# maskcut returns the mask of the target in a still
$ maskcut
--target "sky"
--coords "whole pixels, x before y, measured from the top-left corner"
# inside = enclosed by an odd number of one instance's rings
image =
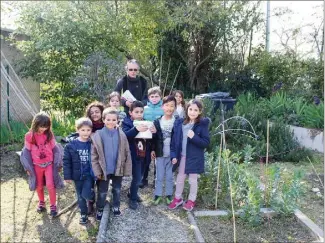
[[[283,46],[279,43],[287,41],[284,32],[284,31],[295,27],[304,26],[298,34],[296,40],[290,38],[288,42],[289,46],[294,49],[296,47],[297,51],[304,55],[312,50],[311,56],[317,56],[317,51],[316,47],[309,43],[312,39],[311,33],[313,32],[313,27],[307,24],[311,24],[316,27],[320,26],[321,22],[324,18],[323,1],[270,1],[270,9],[271,13],[270,24],[270,51],[278,51],[283,49]],[[19,13],[14,11],[7,13],[1,11],[1,27],[15,29],[14,19],[18,19]],[[281,17],[271,16],[277,9],[285,7],[292,11],[292,13]],[[265,29],[261,29],[260,33],[254,35],[253,44],[261,43],[265,44],[265,40],[262,36],[263,32],[265,33]],[[266,11],[267,1],[264,1],[261,6],[266,18]],[[1,1],[1,5],[6,4],[6,1]],[[316,13],[318,18],[312,14]],[[282,38],[278,37],[282,34]]]

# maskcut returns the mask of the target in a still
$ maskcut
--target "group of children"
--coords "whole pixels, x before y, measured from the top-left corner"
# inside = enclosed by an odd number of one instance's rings
[[[120,195],[123,176],[133,176],[128,194],[130,208],[135,210],[142,200],[138,194],[139,187],[148,186],[148,174],[151,161],[155,161],[155,185],[153,204],[157,205],[162,202],[165,195],[167,205],[171,210],[183,204],[184,209],[190,211],[195,206],[198,184],[197,180],[199,174],[204,172],[204,149],[208,146],[210,141],[208,129],[209,119],[202,117],[203,106],[199,100],[191,100],[185,105],[183,92],[178,90],[163,98],[159,87],[154,87],[148,90],[148,101],[146,106],[140,101],[133,101],[127,115],[120,110],[121,98],[119,92],[113,92],[109,96],[107,109],[102,103],[96,101],[90,104],[86,109],[85,117],[77,119],[75,123],[77,134],[64,148],[63,165],[64,180],[68,183],[74,182],[81,216],[79,224],[87,224],[88,216],[94,212],[94,206],[96,202],[96,220],[101,221],[110,180],[112,184],[112,211],[115,217],[120,215]],[[42,111],[34,117],[30,131],[25,135],[25,147],[31,154],[33,166],[36,174],[37,193],[39,198],[37,211],[42,213],[45,209],[43,182],[45,176],[46,185],[49,192],[51,215],[56,217],[56,190],[53,180],[53,150],[55,143],[50,117]],[[186,175],[189,175],[190,193],[187,201],[183,203],[182,194]],[[138,138],[138,134],[149,130],[152,134],[152,139]],[[151,120],[154,124],[150,127],[134,121]],[[173,172],[178,168],[175,193],[173,198],[174,187]],[[165,193],[162,191],[165,179]],[[97,198],[95,194],[95,185],[97,190]]]

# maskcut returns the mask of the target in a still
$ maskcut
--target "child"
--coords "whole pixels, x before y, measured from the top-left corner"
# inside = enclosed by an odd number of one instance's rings
[[[91,137],[93,143],[91,156],[92,162],[92,167],[97,180],[98,188],[97,205],[96,203],[97,208],[96,219],[100,222],[102,216],[110,180],[112,180],[112,192],[113,196],[112,201],[112,211],[115,216],[121,216],[120,207],[120,195],[122,180],[123,176],[131,176],[132,164],[128,141],[123,131],[119,128],[117,128],[118,118],[118,112],[110,108],[106,108],[103,112],[103,120],[105,124],[104,128],[95,132]]]
[[[144,107],[144,120],[153,121],[156,119],[161,117],[164,113],[163,109],[162,111],[161,91],[159,87],[157,86],[155,87],[153,87],[148,90],[148,97],[149,101],[147,102],[147,106]]]
[[[87,201],[92,201],[94,197],[94,174],[91,167],[90,159],[91,147],[90,136],[92,132],[92,121],[88,118],[79,118],[75,123],[76,129],[79,135],[77,138],[71,141],[65,146],[63,162],[64,168],[63,172],[65,181],[69,183],[73,180],[75,185],[81,217],[79,223],[82,224],[86,224],[88,221],[88,210]]]
[[[161,92],[160,88],[158,86],[154,87],[153,87],[148,90],[148,97],[149,101],[147,102],[147,106],[144,107],[144,120],[153,121],[156,119],[160,118],[164,113],[163,109],[162,108]],[[140,185],[140,189],[148,185],[148,179],[147,181],[151,160],[150,152],[151,150],[151,145],[149,141],[147,144],[147,152],[145,160],[144,167],[142,173],[142,181]],[[156,171],[154,169],[154,176],[156,175]]]
[[[55,138],[51,128],[51,118],[45,113],[41,112],[36,114],[32,122],[31,129],[26,133],[25,138],[25,148],[30,151],[34,169],[36,176],[36,189],[39,201],[37,209],[37,212],[41,213],[41,212],[45,211],[45,206],[43,181],[45,175],[46,186],[48,190],[49,194],[50,202],[50,214],[53,218],[57,215],[56,200],[56,189],[54,184],[53,175],[53,150],[56,144]],[[32,172],[28,171],[26,172],[29,174]]]
[[[174,96],[168,96],[163,98],[162,103],[162,108],[165,114],[160,118],[155,120],[154,124],[157,130],[157,131],[153,140],[153,150],[151,153],[152,159],[156,159],[156,176],[155,191],[154,204],[157,205],[162,201],[163,187],[163,183],[164,175],[166,179],[165,191],[167,206],[172,202],[173,186],[174,185],[173,178],[173,170],[172,172],[173,165],[170,158],[170,148],[172,133],[172,129],[175,121],[175,117],[173,116],[176,106],[176,100]]]
[[[139,125],[135,127],[133,124],[133,121],[138,120],[143,120],[143,115],[144,107],[142,102],[138,101],[134,101],[131,105],[129,112],[130,116],[125,118],[122,123],[122,127],[128,139],[130,149],[131,153],[132,163],[132,180],[130,189],[130,193],[128,195],[130,199],[129,206],[131,209],[136,210],[138,206],[138,202],[142,201],[138,194],[138,189],[141,181],[142,167],[145,159],[146,153],[146,139],[141,139],[135,138],[139,132],[144,132],[148,130],[148,127],[144,125]],[[153,125],[150,129],[151,132],[154,133],[157,131]]]
[[[108,96],[108,107],[112,107],[116,108],[119,112],[119,122],[118,124],[120,125],[125,117],[126,117],[126,113],[125,112],[120,110],[121,102],[121,98],[119,93],[115,91]]]
[[[180,118],[184,118],[185,114],[185,110],[184,112],[185,106],[184,93],[180,90],[176,90],[172,92],[175,97],[177,102],[177,107],[174,113],[174,115],[179,117]]]
[[[93,133],[103,128],[104,126],[103,120],[102,119],[102,115],[104,108],[104,104],[100,102],[96,101],[94,101],[88,105],[86,109],[85,116],[89,118],[92,122],[93,126],[92,131]]]
[[[168,206],[171,210],[183,204],[182,194],[184,187],[184,182],[187,174],[189,176],[190,192],[189,197],[183,207],[185,210],[190,211],[194,208],[197,194],[197,189],[198,187],[197,182],[198,174],[204,173],[204,149],[208,147],[210,140],[208,128],[209,122],[209,118],[202,118],[203,104],[198,100],[193,99],[187,105],[187,110],[185,113],[185,119],[181,118],[175,121],[171,145],[171,158],[174,165],[173,170],[175,170],[179,165],[179,171],[177,177],[175,196],[173,200]]]

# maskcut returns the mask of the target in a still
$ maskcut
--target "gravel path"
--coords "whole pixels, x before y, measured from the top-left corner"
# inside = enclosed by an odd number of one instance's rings
[[[186,212],[182,209],[172,210],[174,211],[168,209],[166,204],[162,203],[157,206],[152,205],[151,203],[153,196],[153,191],[152,184],[143,189],[139,189],[139,194],[144,201],[140,203],[138,209],[134,211],[128,208],[128,199],[126,195],[132,178],[125,178],[122,185],[121,208],[122,215],[119,217],[114,217],[110,213],[110,221],[107,233],[107,241],[110,242],[184,242],[195,242],[194,235],[190,228],[187,218]],[[148,183],[152,183],[152,178],[150,178]],[[149,172],[152,173],[153,170]]]

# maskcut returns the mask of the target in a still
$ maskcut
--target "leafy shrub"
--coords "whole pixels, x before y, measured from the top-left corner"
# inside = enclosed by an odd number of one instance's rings
[[[274,165],[269,166],[266,168],[263,181],[255,174],[248,169],[251,162],[252,149],[248,147],[241,152],[233,153],[227,149],[222,151],[221,155],[217,149],[212,153],[208,154],[205,167],[206,173],[200,177],[198,196],[198,200],[202,201],[205,207],[214,208],[216,199],[218,174],[219,176],[218,199],[218,208],[231,210],[230,197],[230,187],[231,185],[232,197],[234,205],[234,209],[240,211],[239,217],[253,226],[260,224],[262,217],[260,213],[260,207],[271,207],[278,212],[285,215],[292,213],[296,206],[297,201],[301,195],[302,191],[302,173],[298,169],[293,172],[285,171]],[[243,159],[244,163],[237,163]],[[230,185],[229,176],[231,181]]]
[[[29,129],[23,122],[20,122],[12,120],[9,122],[10,129],[7,124],[3,124],[0,126],[1,130],[0,144],[6,144],[19,142],[23,143],[25,134],[26,134]]]

